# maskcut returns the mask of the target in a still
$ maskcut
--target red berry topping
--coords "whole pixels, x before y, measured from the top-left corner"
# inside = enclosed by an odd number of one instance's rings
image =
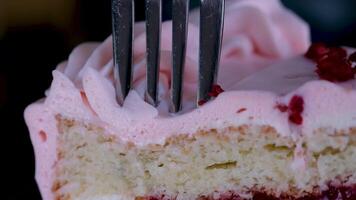
[[[344,49],[340,47],[332,47],[326,55],[329,58],[331,58],[335,60],[341,60],[347,57],[347,51]]]
[[[316,73],[319,75],[320,79],[327,80],[333,82],[342,82],[350,80],[355,78],[356,70],[352,68],[351,62],[356,61],[356,52],[347,59],[347,51],[340,47],[328,47],[324,44],[318,43],[311,45],[311,46],[305,56],[317,62],[317,66]]]
[[[304,101],[302,97],[297,95],[295,95],[295,97],[294,95],[290,101],[289,106],[290,111],[293,113],[302,113],[304,110]]]
[[[305,57],[306,57],[315,61],[317,61],[325,56],[329,51],[330,50],[325,44],[321,43],[316,43],[312,44],[305,55]]]
[[[293,123],[297,125],[301,125],[303,122],[303,118],[301,114],[303,113],[304,109],[304,101],[302,97],[297,95],[296,95],[294,96],[293,96],[288,105],[289,106],[282,104],[278,103],[276,106],[276,108],[280,110],[282,112],[286,112],[288,111],[289,116],[289,120]]]
[[[199,100],[198,103],[199,106],[201,106],[207,102],[206,100]]]
[[[225,91],[222,89],[220,85],[213,85],[212,88],[212,90],[207,94],[211,97],[216,97],[221,93]]]
[[[220,87],[222,86],[218,85],[213,85],[211,91],[207,94],[211,97],[216,97],[223,92],[225,91]],[[208,101],[204,100],[199,100],[198,103],[199,107],[200,106],[206,103]]]
[[[356,52],[352,53],[349,57],[349,61],[354,62],[356,62]]]
[[[300,96],[294,95],[296,96],[293,96],[289,103],[289,120],[293,123],[298,124],[296,125],[300,125],[303,123],[303,119],[301,114],[304,110],[304,101],[302,97]]]
[[[355,74],[355,70],[352,67],[351,63],[345,59],[336,59],[332,57],[327,57],[327,58],[320,60],[317,64],[317,68],[316,72],[319,76],[322,79],[327,80],[333,82],[342,82],[354,79]]]
[[[248,109],[244,108],[242,108],[238,110],[237,113],[241,113],[246,111]]]
[[[278,109],[282,112],[287,112],[288,110],[288,106],[284,104],[277,104],[276,107]]]
[[[300,113],[293,113],[289,115],[289,120],[293,123],[297,125],[301,125],[303,123],[303,119]]]

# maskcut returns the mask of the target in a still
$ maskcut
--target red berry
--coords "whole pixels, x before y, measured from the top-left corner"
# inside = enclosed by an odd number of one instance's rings
[[[289,103],[289,108],[292,113],[302,113],[304,110],[304,101],[302,97],[300,96],[297,95],[293,96]]]
[[[198,103],[199,106],[201,106],[207,102],[206,100],[199,100]]]
[[[354,79],[355,71],[352,67],[351,63],[345,59],[341,59],[337,60],[331,57],[330,57],[323,59],[318,62],[316,71],[320,78],[326,80],[333,82],[342,82]]]
[[[336,60],[341,60],[346,58],[347,56],[347,51],[344,49],[340,47],[332,47],[326,55],[329,58]]]
[[[213,85],[211,91],[207,94],[211,97],[216,97],[221,93],[225,91],[221,88],[221,86],[219,85]]]
[[[288,110],[289,117],[289,121],[297,125],[301,125],[303,122],[302,112],[304,111],[304,99],[300,96],[296,95],[292,97],[288,105],[288,106],[284,104],[278,103],[276,106],[276,108],[280,110],[282,112],[287,112]]]
[[[293,96],[289,103],[289,120],[293,123],[298,124],[296,125],[300,125],[303,123],[303,119],[301,114],[304,110],[304,101],[302,97],[297,95],[296,95],[294,96]]]
[[[289,115],[289,120],[293,123],[297,125],[301,125],[303,123],[303,119],[300,113],[293,113]]]
[[[306,57],[312,60],[317,61],[325,56],[329,51],[330,50],[325,44],[321,43],[313,43],[309,48],[305,56]]]
[[[288,106],[284,104],[279,104],[279,102],[276,106],[276,108],[280,110],[282,112],[287,112],[288,110]]]
[[[248,109],[244,108],[242,108],[238,110],[237,113],[241,113],[246,111]]]
[[[354,62],[356,62],[356,51],[349,56],[349,61]]]
[[[317,62],[317,68],[315,72],[319,75],[320,79],[327,80],[333,82],[342,82],[350,80],[355,78],[356,69],[353,69],[351,62],[356,61],[356,52],[347,59],[347,51],[340,47],[333,47],[329,48],[325,45],[321,43],[316,43],[311,46],[305,56]]]
[[[225,91],[220,87],[222,86],[218,85],[213,85],[211,91],[207,94],[211,97],[216,97],[223,92]],[[204,100],[199,100],[198,103],[199,107],[200,106],[206,103],[208,101]]]

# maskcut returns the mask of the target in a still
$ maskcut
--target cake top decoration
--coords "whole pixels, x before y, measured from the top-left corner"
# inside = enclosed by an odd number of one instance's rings
[[[355,78],[356,70],[351,63],[355,61],[355,57],[356,51],[348,57],[348,53],[344,48],[340,47],[329,47],[322,43],[316,43],[311,45],[305,56],[310,59],[317,63],[316,68],[317,66],[316,72],[321,79],[326,80],[333,82],[344,82]]]

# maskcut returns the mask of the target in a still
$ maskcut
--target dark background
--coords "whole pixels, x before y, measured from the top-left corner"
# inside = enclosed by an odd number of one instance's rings
[[[27,105],[44,96],[44,91],[49,87],[51,79],[51,72],[58,62],[66,59],[73,47],[82,42],[90,40],[102,41],[111,33],[110,0],[2,0],[0,4],[0,97],[1,147],[1,164],[2,168],[1,175],[2,183],[5,187],[0,199],[11,200],[38,200],[40,196],[34,180],[34,158],[33,151],[26,126],[23,119],[23,110]],[[356,0],[283,0],[284,4],[297,13],[311,25],[313,41],[321,41],[336,45],[344,45],[356,47]],[[144,20],[144,9],[143,0],[136,0],[136,20]],[[170,1],[164,1],[164,21],[170,18]],[[193,8],[198,5],[198,0],[191,2]]]

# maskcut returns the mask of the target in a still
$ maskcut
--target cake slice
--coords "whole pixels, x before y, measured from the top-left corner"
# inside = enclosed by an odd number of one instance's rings
[[[45,98],[29,106],[24,113],[30,132],[36,156],[36,179],[44,200],[181,200],[210,199],[214,200],[283,199],[356,199],[356,91],[355,70],[353,66],[356,60],[352,49],[331,48],[321,44],[312,45],[305,56],[309,43],[308,28],[301,20],[281,6],[278,1],[243,0],[228,2],[219,83],[211,93],[214,99],[195,108],[197,73],[197,28],[193,17],[189,29],[188,53],[184,86],[184,108],[181,113],[173,115],[168,112],[171,24],[167,21],[163,26],[160,90],[161,104],[156,108],[143,101],[145,68],[144,53],[144,31],[135,32],[135,66],[134,89],[129,94],[123,105],[117,104],[112,81],[112,56],[111,37],[101,44],[93,43],[83,44],[75,49],[67,62],[60,64],[53,73],[53,82]],[[142,24],[137,24],[137,30],[142,30]]]

